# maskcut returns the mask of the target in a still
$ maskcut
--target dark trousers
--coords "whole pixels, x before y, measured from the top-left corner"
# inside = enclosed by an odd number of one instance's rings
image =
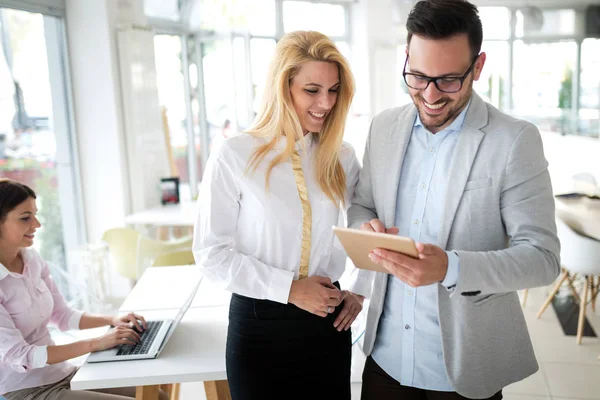
[[[361,400],[469,400],[455,392],[445,392],[428,390],[405,386],[386,373],[374,360],[371,356],[368,356],[364,367],[362,385]],[[486,400],[501,400],[503,397],[501,391]]]
[[[350,400],[350,390],[351,330],[339,332],[333,327],[333,323],[343,305],[336,307],[336,311],[324,318],[309,313],[291,304],[284,304],[263,300],[258,300],[234,294],[230,302],[229,324],[226,349],[226,369],[232,400],[307,399]]]

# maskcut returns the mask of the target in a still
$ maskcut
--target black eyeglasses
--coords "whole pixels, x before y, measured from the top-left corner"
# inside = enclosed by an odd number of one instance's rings
[[[403,76],[406,84],[411,88],[417,90],[424,90],[428,88],[429,84],[433,82],[438,90],[445,93],[454,93],[459,92],[462,88],[463,82],[472,71],[479,55],[477,55],[464,75],[457,77],[452,76],[430,77],[419,74],[409,73],[405,72],[409,57],[407,55],[403,70]]]

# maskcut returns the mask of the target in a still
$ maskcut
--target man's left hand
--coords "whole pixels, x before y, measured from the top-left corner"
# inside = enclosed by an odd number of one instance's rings
[[[371,260],[381,265],[393,275],[412,287],[416,287],[428,285],[441,282],[445,278],[448,267],[448,258],[446,252],[439,247],[432,244],[417,243],[418,259],[393,251],[382,249],[375,249],[369,255]]]

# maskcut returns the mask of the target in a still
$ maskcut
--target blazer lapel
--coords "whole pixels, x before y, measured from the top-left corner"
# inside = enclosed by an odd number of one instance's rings
[[[448,242],[451,227],[475,158],[482,140],[485,134],[480,129],[487,125],[488,119],[488,112],[485,102],[473,91],[470,105],[454,152],[454,156],[451,168],[449,174],[449,181],[446,193],[444,211],[442,219],[442,224],[438,236],[438,245],[445,249]]]
[[[382,177],[383,184],[390,187],[384,188],[383,192],[387,193],[384,204],[384,216],[383,221],[387,228],[395,225],[395,215],[399,181],[404,157],[411,136],[414,123],[416,116],[416,107],[407,107],[400,112],[396,122],[391,126],[388,139],[386,142],[385,158],[383,162],[388,165],[389,175],[389,179]]]

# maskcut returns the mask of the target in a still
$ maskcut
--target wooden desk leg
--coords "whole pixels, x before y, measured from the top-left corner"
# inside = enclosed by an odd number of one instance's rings
[[[169,400],[179,400],[180,387],[180,383],[176,383],[172,384],[162,384],[160,385],[160,389],[166,393],[169,397]]]
[[[207,400],[232,400],[227,380],[221,380],[219,381],[205,381],[204,383],[206,395]]]
[[[136,400],[158,400],[159,398],[159,390],[160,386],[158,385],[152,385],[150,386],[140,386],[136,387]]]

